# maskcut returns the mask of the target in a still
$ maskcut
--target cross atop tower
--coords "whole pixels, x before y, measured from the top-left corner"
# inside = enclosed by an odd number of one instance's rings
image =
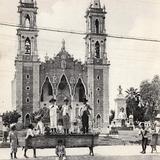
[[[62,42],[62,46],[61,50],[64,51],[65,51],[65,40],[63,38]]]

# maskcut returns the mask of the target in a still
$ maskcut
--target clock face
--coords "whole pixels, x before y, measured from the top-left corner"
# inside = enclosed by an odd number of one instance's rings
[[[62,55],[61,58],[62,59],[66,59],[66,55]]]

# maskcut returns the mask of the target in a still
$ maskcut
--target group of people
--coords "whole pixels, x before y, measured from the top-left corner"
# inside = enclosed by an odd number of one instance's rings
[[[142,123],[140,124],[141,126],[139,133],[140,136],[141,134],[142,139],[142,149],[141,153],[144,154],[146,153],[146,149],[148,144],[149,132],[151,135],[151,139],[150,144],[151,148],[151,152],[152,154],[154,150],[155,151],[157,152],[156,146],[157,146],[158,139],[158,135],[160,132],[160,121],[154,121],[156,122],[152,123],[152,125],[148,127],[149,126],[145,126],[145,123]]]
[[[52,98],[49,102],[51,103],[49,107],[50,113],[50,126],[52,133],[62,132],[65,134],[69,134],[69,131],[71,127],[71,117],[72,107],[69,103],[69,101],[66,97],[64,100],[64,103],[61,108],[62,113],[62,117],[57,122],[58,117],[57,110],[59,110],[58,106],[56,104],[56,99]],[[90,112],[92,109],[89,104],[87,104],[88,101],[85,97],[83,103],[83,104],[80,109],[80,114],[79,116],[81,120],[82,128],[83,134],[84,133],[88,133],[89,125],[89,118]],[[78,119],[77,122],[74,122],[75,124],[77,123],[79,126]],[[79,128],[80,131],[81,129],[81,128]],[[78,128],[76,129],[78,130]],[[62,130],[63,128],[63,131]]]
[[[38,120],[36,127],[35,127],[31,124],[29,124],[26,134],[25,139],[25,144],[23,148],[24,150],[24,157],[28,158],[27,154],[27,150],[28,150],[31,138],[37,135],[43,135],[60,133],[69,134],[69,132],[71,125],[70,119],[72,107],[71,106],[69,103],[69,101],[66,97],[64,100],[64,104],[63,104],[61,109],[62,111],[62,119],[56,120],[58,119],[58,115],[57,112],[59,109],[59,108],[56,104],[56,100],[57,99],[53,98],[49,101],[50,103],[49,107],[50,125],[46,124],[44,126],[44,123],[42,121],[42,117],[39,117]],[[82,126],[82,131],[84,134],[89,132],[89,118],[90,112],[92,109],[87,102],[88,101],[85,97],[84,99],[83,105],[80,109],[80,114]],[[10,126],[9,138],[10,142],[11,154],[10,152],[11,159],[16,158],[17,158],[17,149],[19,145],[18,136],[16,129],[16,125],[15,124]],[[64,158],[66,154],[65,152],[65,149],[62,142],[60,141],[58,141],[56,149],[56,155],[59,157],[63,156]],[[36,157],[35,149],[33,149],[33,156]]]

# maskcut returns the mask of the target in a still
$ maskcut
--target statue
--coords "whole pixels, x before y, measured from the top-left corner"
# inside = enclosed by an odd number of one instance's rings
[[[118,90],[119,91],[119,95],[123,94],[122,93],[122,89],[123,90],[120,84]]]
[[[125,127],[125,122],[127,117],[123,107],[120,109],[120,112],[118,116],[118,117],[121,121],[121,127]]]

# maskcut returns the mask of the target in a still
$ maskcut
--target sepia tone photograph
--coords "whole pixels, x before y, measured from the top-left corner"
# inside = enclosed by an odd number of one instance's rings
[[[0,160],[8,160],[12,159],[27,160],[129,160],[139,160],[143,159],[152,160],[158,160],[160,157],[160,37],[160,0],[154,0],[44,0],[0,0]]]

